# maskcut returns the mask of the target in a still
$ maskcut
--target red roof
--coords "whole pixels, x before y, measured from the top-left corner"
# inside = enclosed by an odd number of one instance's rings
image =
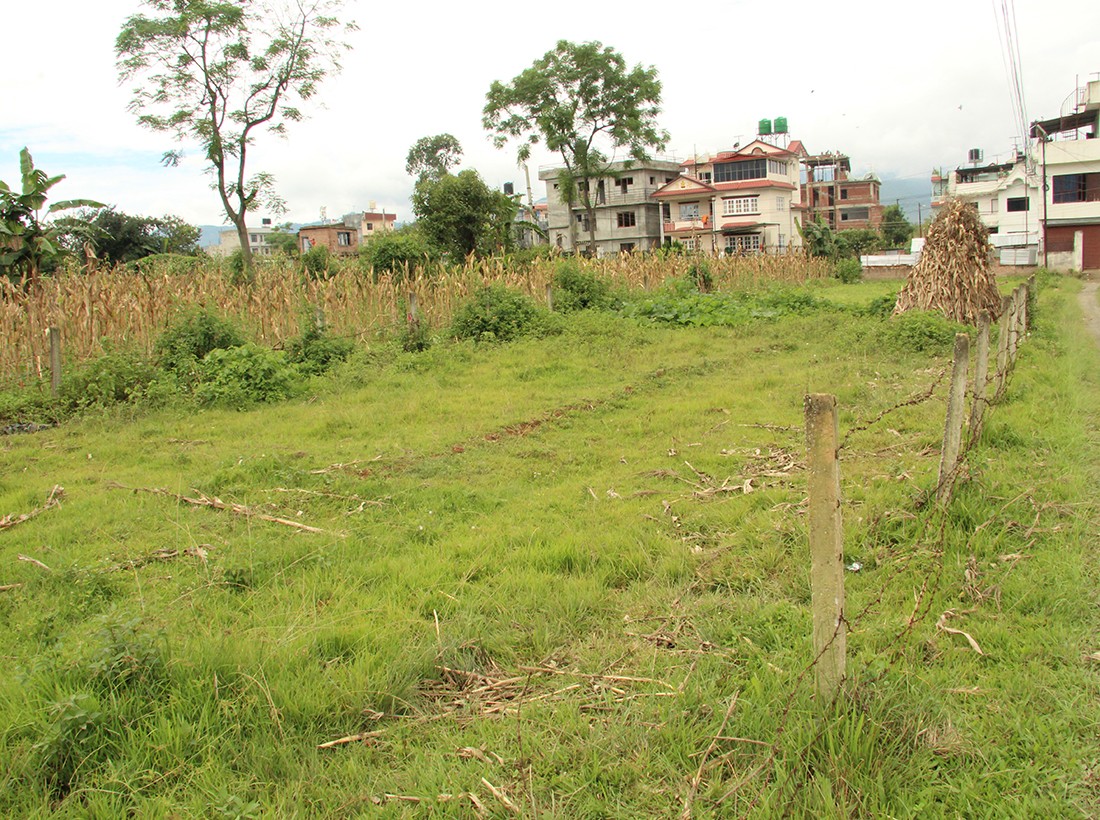
[[[696,178],[686,174],[681,174],[680,176],[662,186],[650,196],[657,197],[679,195],[690,195],[700,193],[715,191],[715,187]],[[695,187],[681,190],[678,186],[674,189],[677,183],[684,180],[693,183]]]

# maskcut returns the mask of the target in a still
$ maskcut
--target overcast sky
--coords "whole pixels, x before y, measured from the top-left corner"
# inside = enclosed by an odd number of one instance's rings
[[[597,40],[620,51],[630,64],[654,65],[664,85],[661,124],[671,136],[667,152],[681,159],[752,138],[759,118],[788,117],[791,134],[814,152],[838,149],[850,155],[855,173],[874,172],[884,179],[927,180],[932,167],[964,165],[967,148],[981,147],[988,161],[1010,152],[1017,134],[996,14],[1006,0],[926,0],[914,4],[879,0],[788,0],[784,3],[734,0],[687,7],[675,3],[560,0],[544,2],[397,3],[347,0],[346,11],[360,25],[342,74],[326,80],[304,123],[292,124],[286,139],[260,134],[249,170],[272,172],[296,222],[368,208],[370,201],[409,220],[412,180],[403,172],[408,147],[421,136],[450,131],[465,147],[464,168],[476,168],[493,187],[511,180],[522,191],[524,173],[515,167],[515,145],[495,150],[481,126],[481,111],[490,82],[510,80],[560,40]],[[134,215],[176,214],[197,225],[225,222],[195,151],[178,168],[163,168],[158,158],[175,146],[166,135],[141,130],[128,110],[129,88],[118,83],[113,46],[124,19],[140,10],[139,0],[14,0],[5,5],[2,36],[6,81],[0,96],[0,180],[18,184],[18,151],[29,146],[38,168],[67,175],[55,196],[95,198]],[[1095,0],[1015,0],[1025,101],[1031,119],[1056,116],[1073,88],[1100,73],[1100,2]],[[546,195],[536,171],[555,157],[536,150],[530,166],[536,199]]]

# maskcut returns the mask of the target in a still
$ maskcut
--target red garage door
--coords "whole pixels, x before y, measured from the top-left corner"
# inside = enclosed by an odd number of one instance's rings
[[[1082,226],[1083,238],[1083,258],[1082,263],[1084,269],[1089,270],[1100,269],[1100,225],[1090,225],[1088,226]]]

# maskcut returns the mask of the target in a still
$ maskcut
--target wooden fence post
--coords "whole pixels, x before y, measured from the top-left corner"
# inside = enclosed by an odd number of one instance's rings
[[[553,288],[551,283],[547,283],[545,288],[547,308],[549,312],[553,312],[554,308],[553,295]]]
[[[960,453],[969,355],[969,336],[964,333],[958,333],[955,339],[954,360],[937,486],[937,498],[942,502],[949,501]]]
[[[1010,310],[1012,298],[1003,295],[999,320],[999,331],[998,342],[996,384],[995,397],[999,397],[1003,394],[1006,384],[1009,361],[1008,356],[1008,346],[1009,342],[1011,314]]]
[[[974,384],[969,429],[969,442],[976,442],[980,437],[987,405],[986,394],[988,374],[990,339],[990,318],[988,313],[984,311],[979,314],[979,331],[977,349],[975,359],[975,369]]]
[[[49,355],[51,375],[51,392],[54,398],[59,396],[60,392],[62,376],[61,339],[60,329],[56,326],[51,326],[48,331],[50,348]]]
[[[811,557],[812,628],[816,692],[823,701],[831,701],[845,675],[846,627],[843,614],[844,604],[843,545],[838,454],[839,442],[839,428],[836,396],[828,394],[810,394],[805,397],[804,408],[809,466],[808,471],[809,506],[808,521]]]

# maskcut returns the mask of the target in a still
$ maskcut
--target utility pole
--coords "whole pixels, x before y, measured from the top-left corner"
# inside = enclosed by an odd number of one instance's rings
[[[1048,136],[1044,129],[1036,123],[1035,127],[1041,135],[1041,163],[1043,207],[1042,212],[1042,223],[1041,238],[1043,249],[1043,262],[1044,268],[1048,267],[1047,233],[1047,192],[1048,186],[1046,162],[1046,145],[1048,140]]]
[[[918,199],[918,236],[923,238],[923,227],[922,208],[922,204]]]

